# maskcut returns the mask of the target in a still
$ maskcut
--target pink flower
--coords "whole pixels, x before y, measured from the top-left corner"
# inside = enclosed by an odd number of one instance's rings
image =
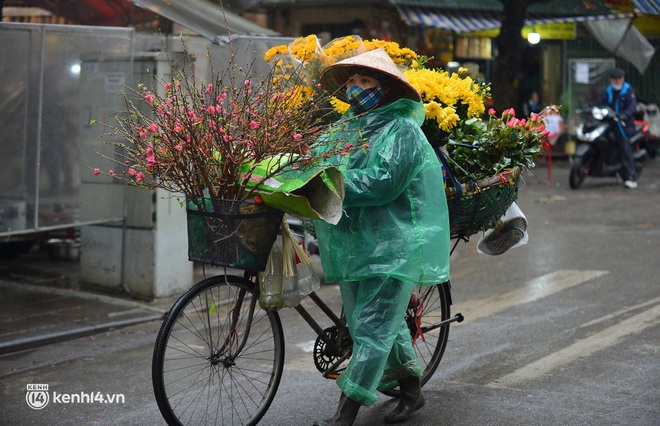
[[[174,132],[178,132],[177,133],[182,131],[186,129],[180,124],[176,124],[173,129]]]
[[[145,99],[149,105],[153,105],[154,99],[154,98],[153,94],[149,93],[148,92],[145,96]]]
[[[182,84],[179,80],[178,82],[177,80],[176,85],[177,88],[182,86]]]
[[[166,91],[170,91],[172,87],[172,83],[168,82],[164,84],[164,90]]]
[[[539,121],[539,116],[538,114],[533,112],[530,117],[532,121]]]
[[[228,142],[232,140],[233,139],[231,135],[226,135],[222,137],[225,142]]]
[[[136,180],[139,182],[143,182],[144,180],[144,174],[142,172],[138,172],[136,176]]]
[[[207,108],[207,112],[210,114],[214,114],[216,111],[214,106],[208,106]]]
[[[251,83],[249,79],[246,79],[244,82],[245,85],[250,85]]]
[[[135,169],[131,168],[128,169],[128,174],[132,176],[134,176],[138,173],[137,172]]]
[[[515,116],[516,113],[515,112],[514,108],[511,108],[504,110],[502,114],[503,117],[508,115],[509,116]]]
[[[100,176],[101,174],[100,169],[98,168],[94,168],[93,173],[96,176]]]
[[[507,126],[510,127],[515,127],[517,125],[518,121],[515,117],[513,117],[507,122]]]
[[[116,175],[114,171],[113,170],[109,170],[108,173],[110,176],[115,177]]]
[[[178,144],[173,147],[178,151],[181,151],[183,148],[181,144]]]
[[[299,133],[294,133],[293,138],[297,142],[302,140],[303,139],[303,135]]]
[[[259,128],[259,123],[255,122],[257,121],[252,120],[249,124],[249,126],[253,129],[255,129]]]
[[[157,124],[156,123],[152,123],[147,129],[150,131],[155,133],[158,132],[159,129]]]
[[[206,92],[207,94],[211,94],[212,92],[213,86],[212,84],[208,84],[207,89],[206,87]]]
[[[488,113],[491,117],[492,116],[496,115],[496,110],[492,108],[489,108]]]

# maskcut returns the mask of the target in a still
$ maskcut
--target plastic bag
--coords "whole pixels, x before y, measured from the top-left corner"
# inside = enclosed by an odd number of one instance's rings
[[[283,264],[282,253],[282,238],[278,236],[272,248],[264,271],[259,273],[259,304],[262,309],[273,310],[281,309],[284,305],[283,296],[283,283],[282,268]]]
[[[495,227],[486,231],[481,239],[477,242],[477,249],[478,253],[493,255],[499,255],[507,251],[511,248],[526,244],[528,243],[527,220],[524,214],[515,201],[500,219]]]
[[[298,286],[298,279],[296,271],[296,256],[294,246],[298,247],[285,219],[282,224],[282,293],[284,306],[289,307],[293,307],[299,305],[301,301],[301,295]]]

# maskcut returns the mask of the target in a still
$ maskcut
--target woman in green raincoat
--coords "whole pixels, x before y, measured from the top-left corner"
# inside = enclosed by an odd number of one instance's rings
[[[321,76],[321,83],[326,90],[351,105],[341,121],[325,136],[327,140],[364,147],[330,160],[342,170],[345,182],[344,213],[337,226],[317,221],[316,226],[320,252],[326,282],[339,282],[347,322],[354,343],[352,357],[346,369],[336,381],[343,393],[335,417],[314,423],[318,425],[352,425],[361,406],[374,404],[378,398],[376,391],[400,387],[401,397],[398,406],[384,418],[386,423],[403,422],[424,405],[420,382],[422,371],[412,347],[410,334],[404,318],[414,285],[434,285],[449,280],[450,241],[448,208],[443,185],[442,167],[421,129],[426,114],[420,97],[384,50],[378,49],[339,62],[327,68]]]

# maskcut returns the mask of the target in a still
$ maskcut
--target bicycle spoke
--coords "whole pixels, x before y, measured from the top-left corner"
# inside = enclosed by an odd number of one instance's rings
[[[177,301],[161,328],[154,351],[154,387],[158,403],[164,418],[172,425],[186,424],[217,425],[254,424],[261,418],[272,401],[283,370],[283,335],[277,313],[260,309],[251,291],[254,284],[240,277],[211,277],[193,287]]]

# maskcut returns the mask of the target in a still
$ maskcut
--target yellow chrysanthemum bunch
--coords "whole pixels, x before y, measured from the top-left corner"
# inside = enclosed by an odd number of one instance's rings
[[[439,128],[449,133],[459,120],[480,116],[485,111],[484,100],[484,93],[487,89],[467,76],[461,76],[461,72],[450,75],[447,71],[428,69],[410,69],[403,74],[420,94],[425,105],[427,119],[435,120]]]
[[[423,127],[429,138],[442,144],[460,121],[479,116],[485,112],[484,99],[488,94],[489,87],[475,81],[465,74],[465,69],[451,75],[445,71],[424,68],[427,58],[406,47],[401,47],[398,43],[377,39],[364,41],[357,35],[336,38],[321,48],[315,35],[297,38],[289,45],[276,46],[268,50],[264,58],[268,61],[278,58],[274,66],[281,66],[288,61],[301,61],[304,65],[310,87],[314,87],[319,82],[319,77],[324,68],[341,60],[362,53],[380,48],[384,49],[395,63],[406,69],[404,75],[421,95],[426,112],[426,121]],[[336,111],[342,114],[348,110],[349,105],[333,97],[332,104]]]
[[[322,47],[322,51],[326,58],[326,64],[329,65],[338,61],[356,54],[363,53],[365,52],[363,41],[359,36],[346,36],[334,40]]]

